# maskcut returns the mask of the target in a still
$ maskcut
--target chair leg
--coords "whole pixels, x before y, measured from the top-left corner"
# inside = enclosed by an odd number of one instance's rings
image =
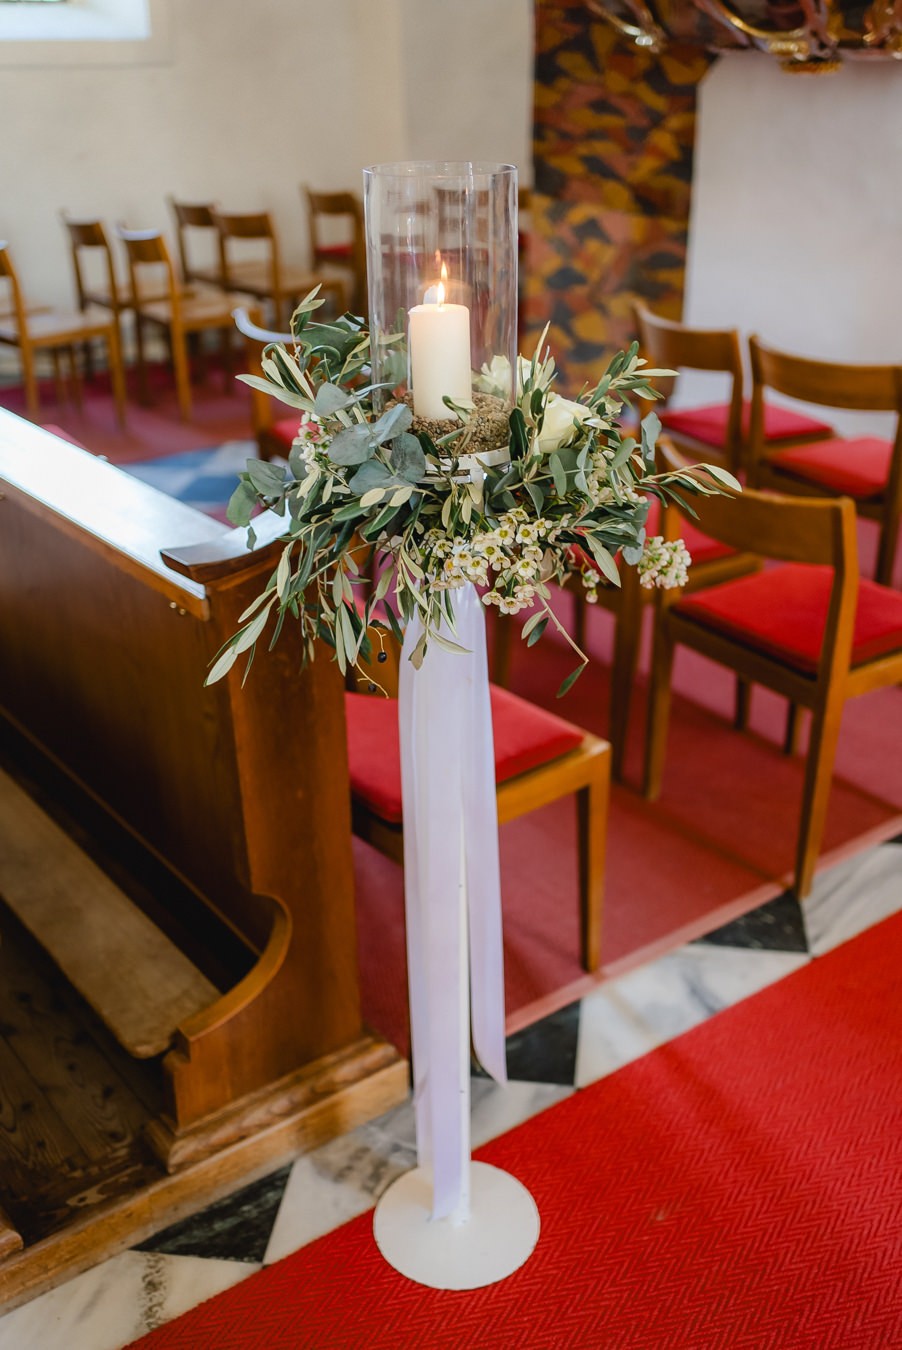
[[[144,325],[140,315],[135,314],[135,337],[136,359],[138,374],[139,398],[142,405],[150,404],[150,396],[144,345]]]
[[[79,414],[83,414],[83,389],[81,372],[78,365],[76,349],[74,344],[66,348],[66,353],[68,368],[69,380],[71,384],[75,404]]]
[[[182,420],[191,421],[192,410],[190,378],[190,369],[184,331],[174,329],[170,329],[171,337],[171,347],[179,407]]]
[[[220,351],[222,366],[224,386],[224,391],[228,396],[236,393],[235,381],[233,377],[233,355],[232,334],[234,330],[231,326],[225,326],[219,330],[220,334]]]
[[[799,750],[801,731],[801,706],[792,702],[788,702],[787,709],[783,748],[783,753],[788,756],[795,756]]]
[[[573,590],[574,608],[574,629],[573,634],[574,640],[581,650],[585,651],[587,624],[587,603],[584,592],[581,588],[579,591]]]
[[[39,396],[34,359],[34,352],[30,345],[24,345],[20,348],[22,361],[27,413],[30,418],[35,419],[39,416]]]
[[[608,738],[612,746],[612,774],[615,781],[622,781],[633,692],[637,675],[641,640],[642,610],[638,594],[624,593],[615,621],[614,647],[611,680]]]
[[[494,619],[492,678],[494,683],[506,688],[509,682],[513,639],[514,641],[514,626],[508,616],[496,614]]]
[[[876,570],[874,579],[881,584],[891,586],[892,582],[898,543],[900,519],[891,517],[884,520],[881,527]]]
[[[114,322],[110,327],[107,339],[108,358],[112,387],[119,424],[123,429],[126,425],[126,391],[120,338],[118,324]]]
[[[750,708],[751,684],[737,675],[735,688],[734,728],[744,732],[748,727]]]
[[[578,854],[579,860],[581,961],[584,969],[591,973],[598,969],[601,959],[601,928],[603,901],[610,769],[609,756],[605,755],[598,763],[598,771],[591,782],[577,791]]]
[[[799,900],[810,891],[822,839],[828,801],[832,783],[832,773],[844,705],[841,698],[836,698],[813,712],[809,746],[806,762],[801,814],[797,847],[794,892]]]
[[[649,698],[643,793],[648,800],[656,800],[660,794],[666,748],[671,696],[671,680],[674,652],[674,642],[668,630],[666,615],[659,614],[656,621]]]
[[[59,348],[54,347],[51,351],[54,378],[55,396],[57,404],[61,406],[63,403],[68,401],[68,392],[63,378],[62,371],[61,357]]]

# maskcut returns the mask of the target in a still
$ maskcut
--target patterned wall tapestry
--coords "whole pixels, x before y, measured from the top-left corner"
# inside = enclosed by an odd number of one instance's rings
[[[640,50],[591,13],[584,0],[536,0],[534,188],[525,287],[525,351],[550,318],[553,349],[561,371],[560,391],[575,391],[586,380],[595,380],[610,353],[634,338],[631,308],[635,296],[644,297],[657,312],[678,319],[681,314],[689,212],[698,83],[716,57],[700,48],[671,44],[660,57]]]

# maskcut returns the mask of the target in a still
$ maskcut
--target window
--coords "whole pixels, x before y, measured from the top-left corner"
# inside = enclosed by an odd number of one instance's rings
[[[169,57],[169,0],[0,0],[0,65],[21,66],[133,64],[166,61]]]

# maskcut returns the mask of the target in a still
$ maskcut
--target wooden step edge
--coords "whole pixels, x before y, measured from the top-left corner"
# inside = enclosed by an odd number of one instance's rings
[[[137,1192],[81,1212],[67,1227],[12,1256],[0,1265],[0,1309],[4,1314],[93,1266],[149,1238],[154,1233],[197,1212],[315,1148],[401,1104],[409,1095],[409,1063],[388,1046],[382,1066],[372,1073],[373,1041],[366,1040],[346,1050],[351,1058],[357,1048],[365,1067],[359,1078],[350,1077],[338,1092],[327,1093],[296,1115],[284,1117],[258,1133],[242,1139],[224,1151],[150,1184]]]

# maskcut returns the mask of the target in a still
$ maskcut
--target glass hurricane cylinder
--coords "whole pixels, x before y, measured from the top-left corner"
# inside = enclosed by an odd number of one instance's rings
[[[471,162],[408,162],[376,165],[364,170],[369,307],[374,382],[385,385],[380,400],[407,396],[416,418],[430,422],[460,420],[454,406],[472,406],[473,395],[488,387],[508,404],[513,402],[517,349],[517,170],[511,165]]]

